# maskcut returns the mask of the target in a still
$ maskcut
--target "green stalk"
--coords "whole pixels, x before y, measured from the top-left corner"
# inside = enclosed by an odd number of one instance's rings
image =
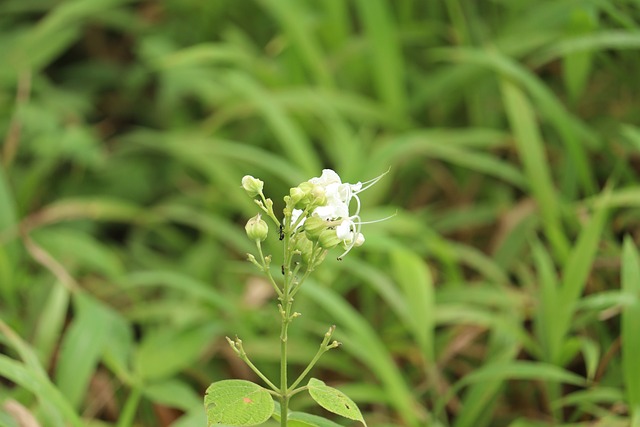
[[[289,400],[287,382],[287,359],[286,320],[283,319],[282,329],[282,333],[284,337],[281,336],[281,400],[281,427],[287,427],[288,413],[288,406]]]
[[[269,280],[278,297],[282,297],[282,292],[278,286],[277,282],[275,280],[272,275],[269,267],[269,263],[267,263],[266,258],[263,253],[260,241],[256,241],[256,245],[258,250],[258,252],[263,270],[265,274]]]
[[[281,341],[280,391],[281,397],[281,427],[287,427],[288,410],[289,394],[288,396],[287,359],[288,324],[290,319],[289,315],[291,304],[289,301],[289,282],[285,277],[285,283],[283,295],[283,300],[284,308],[281,307],[282,322],[280,339]]]
[[[291,286],[291,266],[292,252],[290,246],[290,238],[292,225],[290,216],[285,219],[284,242],[284,282],[282,292],[280,299],[281,303],[280,308],[282,320],[280,338],[281,342],[280,355],[280,392],[281,414],[281,427],[287,427],[288,419],[288,405],[289,401],[287,369],[288,367],[287,356],[288,325],[290,320],[291,300],[290,294]]]
[[[325,335],[323,340],[316,354],[312,360],[305,369],[293,383],[290,388],[292,390],[291,395],[297,392],[296,388],[308,374],[315,365],[322,355],[330,349],[338,347],[340,343],[336,341],[330,344],[329,342],[335,329],[333,325]]]
[[[142,396],[142,390],[138,385],[134,385],[131,390],[124,407],[118,420],[117,427],[128,427],[133,425],[134,420],[136,412]]]

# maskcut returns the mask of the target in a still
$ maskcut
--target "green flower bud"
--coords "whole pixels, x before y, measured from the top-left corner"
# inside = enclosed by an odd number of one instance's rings
[[[290,200],[293,206],[295,206],[299,203],[305,198],[306,194],[302,188],[298,187],[294,187],[290,189]]]
[[[327,201],[326,191],[323,187],[318,185],[314,185],[310,193],[310,197],[311,203],[315,206],[322,206],[326,205]]]
[[[308,181],[304,181],[306,182],[302,182],[298,187],[307,195],[310,194],[313,189],[315,185]]]
[[[327,228],[321,232],[318,239],[319,244],[322,248],[327,249],[331,249],[335,247],[342,242],[338,237],[335,230]]]
[[[261,194],[263,190],[264,182],[249,175],[247,175],[242,178],[242,186],[249,196],[253,198]]]
[[[248,220],[247,224],[245,226],[246,233],[249,238],[254,241],[263,241],[267,238],[268,232],[268,226],[266,222],[261,219],[261,215],[257,213],[257,215]]]
[[[309,240],[313,241],[317,241],[322,231],[326,230],[328,226],[327,221],[317,216],[312,215],[305,221],[304,226],[306,236]]]
[[[310,240],[306,238],[305,234],[297,233],[295,239],[294,243],[294,247],[295,251],[299,252],[303,262],[306,264],[309,264],[313,253],[313,244]]]

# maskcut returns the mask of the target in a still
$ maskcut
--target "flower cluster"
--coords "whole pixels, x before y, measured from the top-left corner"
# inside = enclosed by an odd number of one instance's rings
[[[343,183],[339,175],[331,169],[324,169],[320,177],[314,177],[290,189],[289,195],[285,197],[284,222],[282,226],[284,233],[289,233],[298,251],[304,259],[309,257],[318,247],[325,251],[342,244],[344,251],[337,259],[341,259],[354,247],[361,246],[366,240],[361,232],[360,203],[359,194],[378,182],[386,173],[366,182]],[[272,204],[270,199],[265,199],[262,193],[263,182],[250,176],[245,176],[242,181],[243,187],[251,197],[261,196],[261,200],[256,200],[259,206],[280,226],[271,209]],[[247,232],[251,231],[252,239],[263,236],[264,226],[257,217],[251,220],[254,226],[247,228]],[[252,232],[260,224],[260,234]],[[356,209],[351,213],[353,203]]]
[[[324,242],[332,247],[341,243],[345,250],[339,259],[346,255],[353,247],[361,246],[365,240],[364,236],[361,232],[360,207],[360,201],[358,194],[376,183],[383,175],[377,177],[364,183],[358,182],[354,184],[344,183],[336,172],[330,169],[324,169],[320,177],[315,177],[302,184],[303,187],[311,187],[316,194],[322,194],[322,203],[307,212],[306,234],[308,238],[320,237],[324,231],[325,237]],[[302,220],[296,225],[301,226],[305,220],[303,209],[293,209],[292,216],[295,224],[301,216]],[[355,212],[351,215],[350,206],[353,199],[355,203]]]

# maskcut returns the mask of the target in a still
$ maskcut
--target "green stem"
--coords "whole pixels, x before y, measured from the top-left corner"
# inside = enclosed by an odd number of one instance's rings
[[[281,342],[280,351],[280,381],[281,427],[287,427],[288,419],[288,405],[289,401],[287,368],[288,369],[287,353],[288,327],[291,317],[290,313],[292,302],[290,295],[292,274],[291,269],[292,251],[290,247],[291,239],[291,217],[285,218],[284,231],[284,254],[283,258],[284,264],[284,279],[282,293],[280,294],[281,326],[281,331],[280,338]]]
[[[325,335],[323,340],[316,354],[312,360],[305,369],[290,387],[290,390],[294,390],[290,394],[297,392],[295,389],[298,385],[308,374],[323,354],[332,348],[339,346],[339,342],[335,341],[331,344],[329,344],[333,331],[336,329],[333,325]]]
[[[278,297],[282,297],[282,292],[279,288],[276,282],[271,273],[269,263],[267,263],[266,259],[263,253],[260,240],[259,239],[256,243],[257,248],[263,270],[273,287]]]
[[[287,427],[289,396],[287,370],[288,370],[287,357],[288,325],[290,321],[290,312],[291,304],[288,298],[288,283],[283,294],[283,302],[284,306],[282,309],[282,326],[280,340],[281,338],[281,364],[280,368],[281,372],[280,381],[281,409],[281,427]]]
[[[141,389],[138,385],[134,385],[127,399],[124,407],[118,421],[117,427],[127,427],[132,426],[135,416],[141,397],[142,393]]]
[[[274,214],[272,209],[271,208],[267,208],[268,204],[267,200],[264,195],[265,194],[261,193],[259,194],[262,200],[263,204],[263,209],[271,219],[275,222],[276,226],[280,226],[280,223],[278,219]]]
[[[313,249],[313,255],[305,272],[301,279],[300,279],[296,285],[294,285],[290,293],[290,298],[293,298],[300,288],[302,284],[307,278],[313,270],[313,266],[315,265],[317,257],[321,255],[324,250],[325,249],[319,248],[318,243],[316,243]]]
[[[242,360],[273,390],[276,392],[279,392],[279,388],[274,385],[251,361],[247,355],[243,348],[240,340],[237,338],[235,342],[227,337],[227,339],[231,346],[241,359]]]

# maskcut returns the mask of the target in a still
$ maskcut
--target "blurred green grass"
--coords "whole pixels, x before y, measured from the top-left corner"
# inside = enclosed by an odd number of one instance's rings
[[[295,302],[303,315],[291,330],[292,369],[299,371],[316,351],[319,336],[334,322],[343,347],[322,360],[314,375],[339,386],[360,405],[370,426],[640,426],[638,315],[638,272],[640,130],[638,123],[640,12],[635,1],[580,0],[508,1],[261,0],[256,2],[177,0],[4,0],[0,5],[0,156],[0,425],[16,426],[20,408],[43,426],[203,426],[202,392],[210,382],[231,377],[255,379],[226,346],[224,335],[241,335],[254,361],[273,377],[278,370],[277,320],[256,270],[242,259],[251,246],[244,235],[243,222],[256,211],[238,184],[245,173],[260,177],[277,205],[290,187],[331,167],[347,181],[367,180],[391,168],[388,176],[363,196],[363,221],[398,214],[389,221],[364,227],[367,243],[340,262],[329,259]],[[314,411],[309,399],[293,400],[295,410]],[[265,242],[275,252],[277,238]]]

